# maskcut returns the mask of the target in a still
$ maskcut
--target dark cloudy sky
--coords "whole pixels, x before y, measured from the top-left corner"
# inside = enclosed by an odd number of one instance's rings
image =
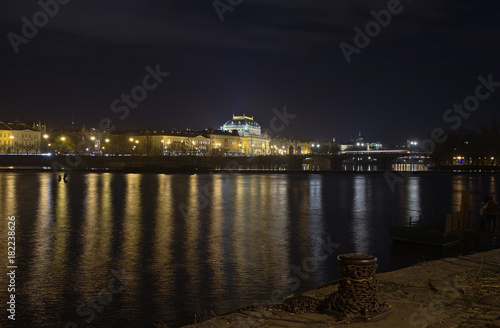
[[[339,1],[327,0],[244,0],[220,20],[211,0],[123,0],[117,1],[73,0],[59,8],[59,12],[15,53],[8,37],[9,32],[22,36],[23,15],[30,21],[41,8],[35,0],[5,0],[0,11],[1,49],[0,100],[1,120],[42,120],[53,126],[68,126],[73,117],[77,125],[96,126],[102,118],[110,118],[117,128],[193,128],[218,127],[235,114],[253,115],[262,126],[268,127],[275,107],[280,110],[286,105],[289,113],[298,115],[281,133],[288,136],[347,140],[360,131],[369,139],[396,144],[412,137],[423,137],[435,127],[450,128],[442,117],[446,109],[472,95],[478,83],[477,77],[492,74],[493,80],[500,81],[500,3],[495,0],[401,0],[402,12],[392,16],[391,22],[348,64],[339,46],[341,42],[353,43],[355,26],[362,28],[373,18],[369,11],[386,9],[388,1],[362,0]],[[122,120],[111,109],[112,102],[142,82],[147,66],[156,67],[171,74]],[[463,123],[463,127],[474,127],[500,112],[500,89],[481,104]]]

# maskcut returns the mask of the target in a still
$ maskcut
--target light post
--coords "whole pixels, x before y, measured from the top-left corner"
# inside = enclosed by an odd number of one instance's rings
[[[410,151],[413,152],[415,151],[415,147],[419,144],[418,143],[417,141],[411,141],[410,144]]]
[[[48,134],[44,134],[43,137],[43,145],[41,146],[44,146],[40,148],[44,150],[42,151],[46,151],[44,152],[48,151],[47,146],[46,147],[48,140],[49,136]]]

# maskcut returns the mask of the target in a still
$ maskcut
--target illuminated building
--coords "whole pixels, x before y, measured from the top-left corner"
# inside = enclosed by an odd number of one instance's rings
[[[311,152],[312,142],[295,139],[289,139],[285,137],[278,137],[273,139],[272,138],[270,149],[271,147],[271,154],[276,155],[301,155],[310,154]]]
[[[12,129],[2,122],[0,122],[0,153],[4,153],[2,154],[8,153],[11,151],[13,142],[12,143],[13,139]]]
[[[230,132],[237,131],[240,138],[238,145],[238,152],[247,155],[267,155],[271,153],[269,138],[266,133],[262,133],[261,125],[254,121],[253,116],[252,117],[244,115],[240,116],[233,115],[232,119],[227,121],[221,128],[221,130]]]
[[[32,153],[37,153],[40,151],[42,135],[41,124],[31,127],[27,124],[23,123],[0,122],[0,153],[21,153],[25,154]]]
[[[352,139],[350,143],[346,144],[341,144],[340,150],[343,151],[361,151],[380,150],[384,149],[384,146],[379,142],[367,142],[364,137],[359,134],[358,136]]]

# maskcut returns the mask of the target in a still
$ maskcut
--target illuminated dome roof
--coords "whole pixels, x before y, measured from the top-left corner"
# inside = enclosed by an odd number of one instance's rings
[[[258,123],[253,120],[253,117],[245,116],[246,115],[241,116],[237,116],[233,115],[233,119],[229,120],[222,126],[222,130],[229,131],[237,130],[241,137],[246,134],[259,135],[261,134],[261,127]]]

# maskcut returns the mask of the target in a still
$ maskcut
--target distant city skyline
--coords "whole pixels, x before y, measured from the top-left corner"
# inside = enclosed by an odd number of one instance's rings
[[[368,0],[335,2],[324,0],[305,2],[246,0],[224,12],[214,8],[213,3],[190,0],[146,3],[129,0],[111,4],[94,1],[72,2],[12,2],[0,15],[0,30],[3,34],[0,84],[2,120],[41,120],[52,126],[70,126],[73,118],[76,125],[97,126],[103,118],[109,118],[118,129],[143,128],[217,128],[233,114],[251,114],[264,127],[268,127],[276,109],[288,108],[288,112],[298,116],[279,134],[307,138],[348,140],[361,131],[366,137],[396,145],[411,137],[424,138],[436,128],[448,129],[454,126],[455,104],[461,104],[475,94],[479,77],[500,82],[500,64],[497,59],[500,41],[499,3],[468,0],[459,3],[449,0],[427,2],[399,1],[376,2]],[[478,103],[478,108],[461,117],[460,127],[475,128],[498,113],[500,98],[497,91]]]

